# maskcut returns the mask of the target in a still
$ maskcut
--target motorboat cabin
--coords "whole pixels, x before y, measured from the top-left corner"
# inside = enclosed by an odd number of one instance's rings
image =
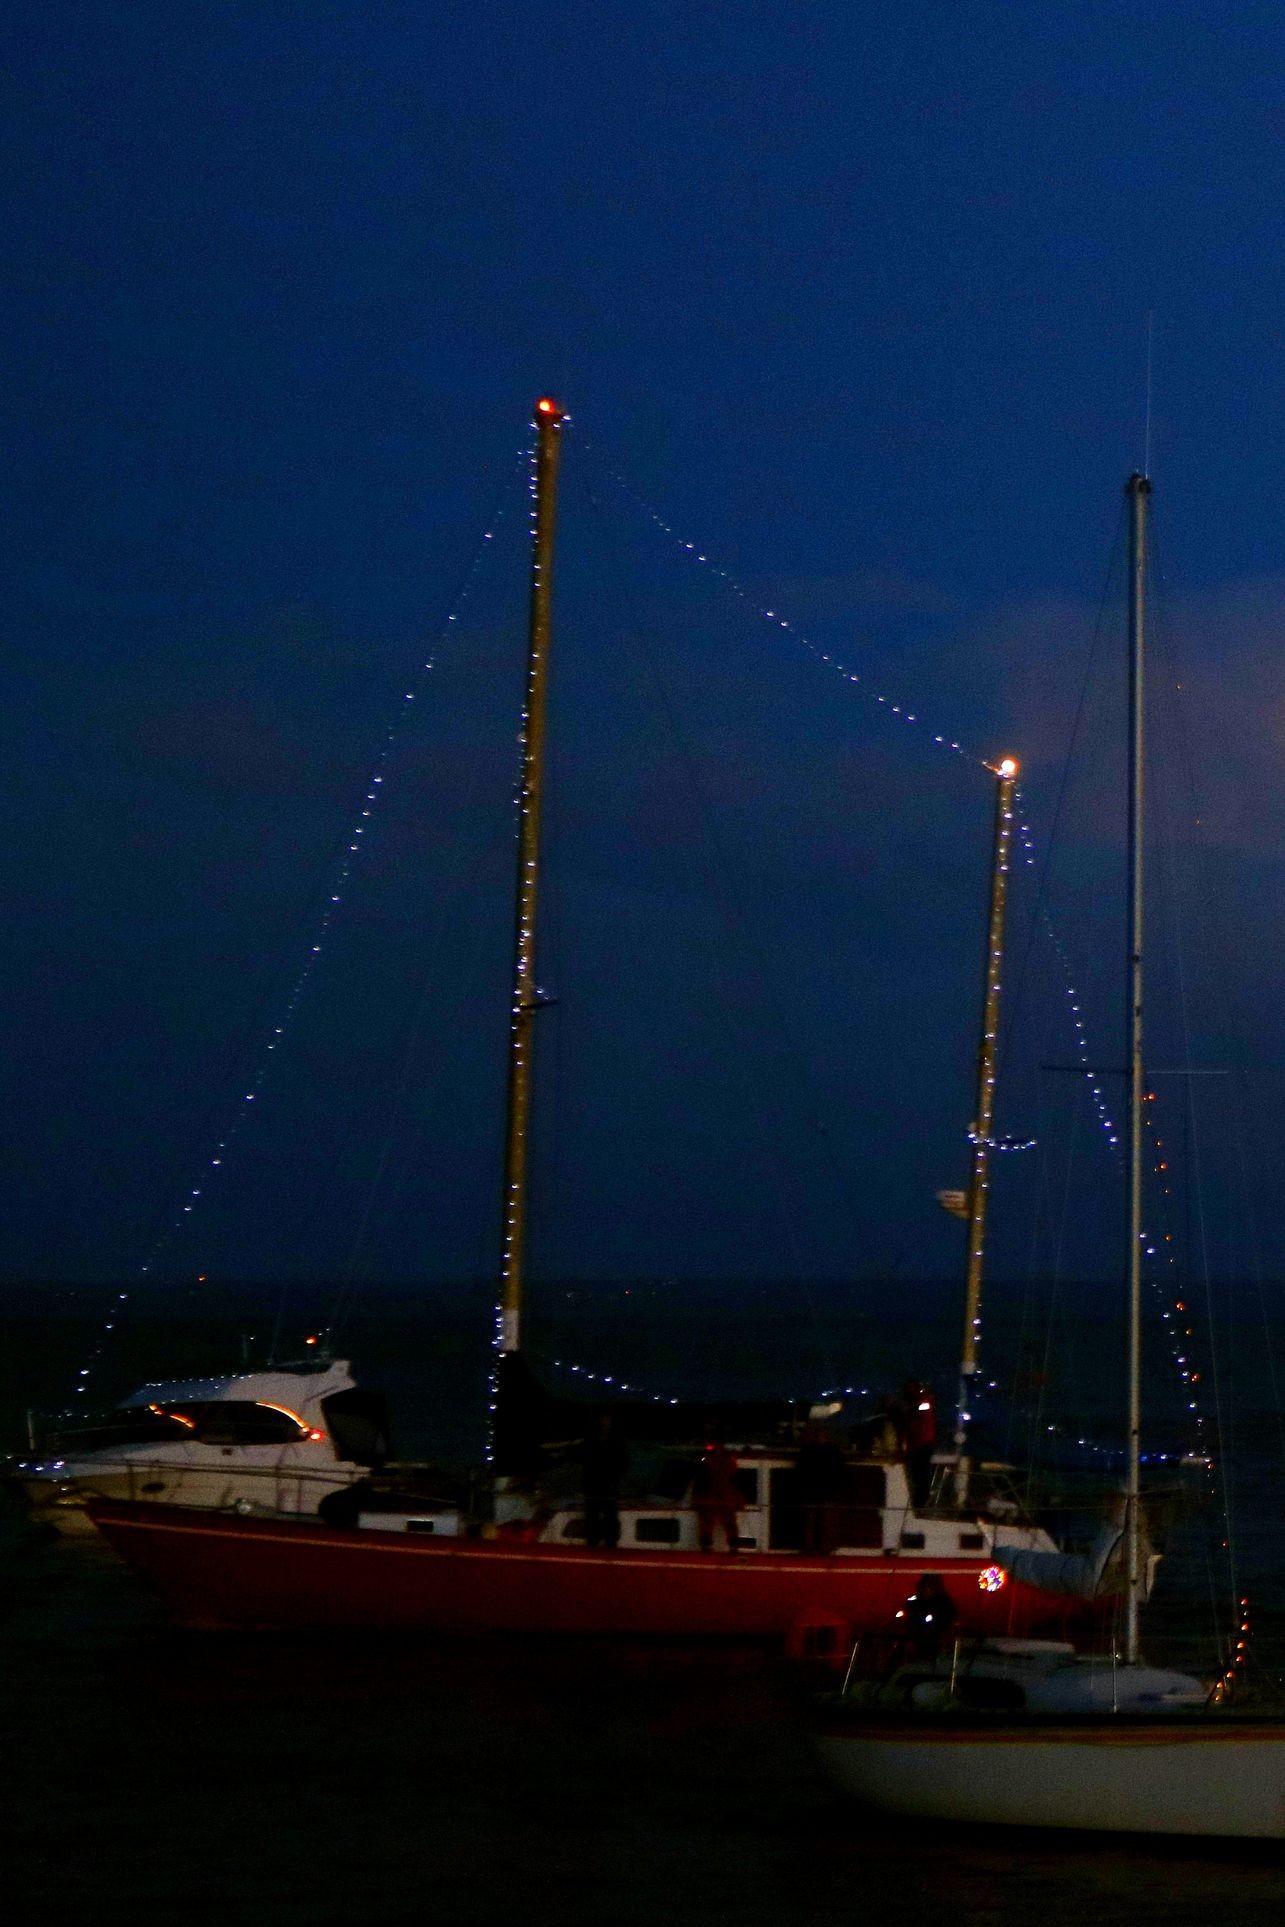
[[[45,1451],[21,1461],[14,1470],[36,1516],[73,1532],[86,1526],[84,1507],[87,1497],[129,1498],[255,1513],[314,1515],[323,1498],[366,1474],[388,1455],[382,1399],[355,1386],[346,1361],[320,1361],[266,1371],[146,1384],[96,1422],[53,1434]]]

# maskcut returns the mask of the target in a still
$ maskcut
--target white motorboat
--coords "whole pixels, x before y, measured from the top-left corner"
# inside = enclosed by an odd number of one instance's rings
[[[346,1361],[319,1362],[210,1378],[154,1382],[139,1388],[97,1424],[54,1435],[50,1448],[16,1463],[14,1476],[27,1495],[34,1519],[52,1522],[65,1531],[91,1530],[84,1506],[89,1498],[133,1499],[254,1514],[314,1515],[326,1495],[355,1482],[388,1456],[381,1399],[356,1387]]]

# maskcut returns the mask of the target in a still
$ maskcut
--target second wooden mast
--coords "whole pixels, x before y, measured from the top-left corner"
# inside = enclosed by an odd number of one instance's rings
[[[1014,758],[1006,758],[993,767],[997,782],[990,903],[988,919],[981,1032],[979,1043],[976,1105],[972,1130],[972,1169],[967,1201],[968,1230],[965,1315],[954,1442],[957,1457],[955,1484],[957,1503],[966,1500],[970,1468],[966,1453],[979,1345],[990,1157],[993,1135],[1004,936],[1018,766]]]
[[[526,1232],[529,1131],[533,1088],[534,1022],[541,1000],[536,977],[536,925],[547,686],[551,638],[552,573],[558,468],[564,411],[547,396],[537,401],[532,554],[526,689],[522,715],[513,979],[509,1041],[498,1343],[501,1354],[516,1353],[520,1344]]]

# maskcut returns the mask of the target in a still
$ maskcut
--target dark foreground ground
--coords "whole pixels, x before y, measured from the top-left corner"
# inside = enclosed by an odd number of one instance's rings
[[[5,1923],[108,1922],[328,1927],[337,1922],[557,1923],[898,1924],[1214,1921],[1225,1927],[1285,1919],[1285,1850],[1098,1843],[1061,1837],[987,1838],[893,1827],[841,1804],[816,1774],[788,1683],[754,1655],[187,1635],[168,1629],[137,1582],[95,1541],[32,1544],[8,1527],[3,1551],[5,1617],[0,1705],[8,1783],[0,1917]]]

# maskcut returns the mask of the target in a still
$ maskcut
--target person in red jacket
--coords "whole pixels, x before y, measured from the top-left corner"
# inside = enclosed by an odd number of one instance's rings
[[[729,1553],[738,1551],[738,1517],[742,1496],[736,1482],[736,1460],[721,1442],[706,1445],[693,1482],[692,1499],[696,1511],[700,1549],[704,1552],[713,1551],[717,1532],[722,1531]]]

